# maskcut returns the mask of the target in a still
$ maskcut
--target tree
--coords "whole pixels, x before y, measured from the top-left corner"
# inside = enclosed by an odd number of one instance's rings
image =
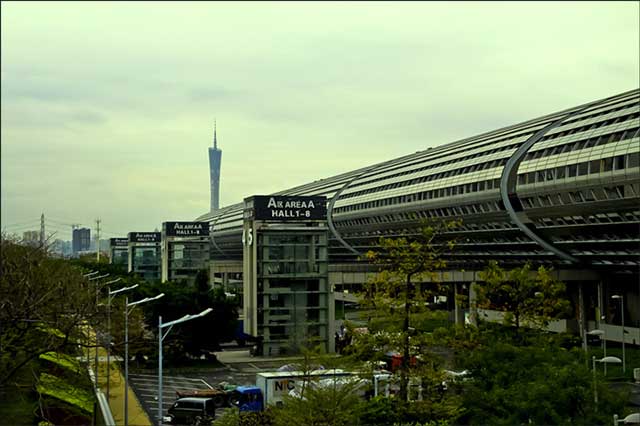
[[[211,289],[205,279],[192,284],[181,282],[148,283],[136,290],[139,297],[151,297],[163,292],[166,296],[156,301],[142,306],[149,329],[157,328],[158,317],[162,316],[164,323],[189,314],[196,314],[208,308],[213,308],[212,312],[204,317],[196,319],[180,325],[180,333],[170,333],[164,343],[167,347],[167,359],[172,359],[172,354],[183,357],[187,354],[198,357],[219,348],[219,343],[233,339],[236,327],[237,317],[237,305],[235,300],[227,298],[222,288]]]
[[[515,326],[517,332],[523,323],[539,328],[547,326],[550,321],[567,312],[570,306],[568,300],[564,299],[565,285],[553,277],[552,271],[540,266],[535,272],[531,272],[531,264],[527,263],[522,267],[507,271],[501,268],[495,261],[491,261],[486,269],[479,274],[484,283],[477,285],[477,306],[486,309],[492,308],[505,311],[504,322],[508,325]]]
[[[443,240],[443,233],[460,225],[455,221],[449,222],[423,222],[417,235],[410,239],[405,237],[393,238],[381,237],[378,244],[379,249],[366,252],[366,258],[380,268],[375,278],[365,286],[364,305],[386,314],[391,321],[400,319],[402,324],[397,335],[402,352],[400,397],[405,401],[408,396],[409,366],[411,357],[410,338],[410,317],[412,313],[424,310],[430,295],[439,290],[439,273],[448,265],[442,254],[446,251],[454,248],[454,240]]]
[[[42,248],[19,245],[3,236],[0,240],[0,409],[5,424],[19,424],[30,422],[35,412],[39,418],[47,420],[59,415],[66,419],[73,407],[55,396],[85,393],[91,407],[91,388],[86,370],[74,368],[81,373],[65,377],[58,365],[49,362],[54,354],[56,358],[74,361],[84,353],[78,347],[93,347],[86,342],[86,326],[102,319],[96,305],[96,289],[83,278],[81,269],[73,267],[66,261],[49,257]],[[91,419],[79,415],[85,422]]]
[[[51,351],[63,351],[69,348],[74,348],[85,339],[83,327],[86,321],[95,322],[98,318],[95,291],[83,277],[81,271],[73,268],[65,261],[48,257],[42,249],[18,245],[1,238],[0,277],[0,387],[7,383],[13,375],[43,353]]]
[[[530,346],[516,346],[506,342],[487,338],[481,348],[471,351],[461,359],[464,367],[471,372],[470,381],[466,382],[463,396],[466,413],[460,420],[460,424],[503,425],[528,424],[542,425],[603,424],[610,421],[610,413],[621,412],[624,406],[625,397],[614,392],[600,381],[598,389],[599,401],[599,410],[595,409],[593,401],[593,375],[585,365],[583,352],[578,348],[568,351],[549,342],[545,337]]]

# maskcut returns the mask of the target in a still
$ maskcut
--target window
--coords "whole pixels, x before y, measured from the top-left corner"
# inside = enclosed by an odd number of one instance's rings
[[[588,174],[588,162],[583,162],[578,164],[578,176],[580,176]]]

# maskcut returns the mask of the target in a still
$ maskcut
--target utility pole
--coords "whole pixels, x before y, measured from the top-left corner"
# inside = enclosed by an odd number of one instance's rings
[[[45,224],[44,213],[41,214],[40,233],[40,246],[44,251],[45,247]]]
[[[97,263],[99,263],[100,255],[100,223],[101,221],[99,217],[97,220],[96,218],[96,255]]]

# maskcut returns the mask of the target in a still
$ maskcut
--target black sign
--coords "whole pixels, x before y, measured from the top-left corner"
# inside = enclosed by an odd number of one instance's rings
[[[258,220],[290,221],[321,220],[325,220],[327,213],[327,199],[323,196],[253,196],[254,218]]]
[[[128,238],[110,238],[110,246],[113,247],[126,247],[128,244]]]
[[[128,234],[129,238],[129,242],[136,242],[140,243],[151,242],[161,242],[161,232],[132,232]]]
[[[163,225],[163,230],[166,236],[176,236],[180,237],[197,236],[209,236],[209,224],[206,222],[164,222]]]

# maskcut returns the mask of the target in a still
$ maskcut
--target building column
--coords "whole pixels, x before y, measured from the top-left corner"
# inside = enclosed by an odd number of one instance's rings
[[[477,327],[477,319],[478,315],[477,308],[477,298],[476,283],[474,278],[474,281],[470,283],[469,288],[469,316],[470,322],[473,326]]]
[[[582,347],[586,354],[587,351],[587,345],[586,324],[586,320],[584,298],[584,294],[583,283],[581,280],[578,284],[578,305],[579,317],[578,319],[580,336],[582,339]]]
[[[596,328],[601,330],[602,324],[606,323],[604,316],[605,315],[603,301],[603,282],[598,280],[597,285],[597,298],[596,321]]]
[[[461,304],[458,296],[460,288],[460,284],[456,282],[453,286],[454,298],[454,307],[455,325],[464,325],[464,310]]]

